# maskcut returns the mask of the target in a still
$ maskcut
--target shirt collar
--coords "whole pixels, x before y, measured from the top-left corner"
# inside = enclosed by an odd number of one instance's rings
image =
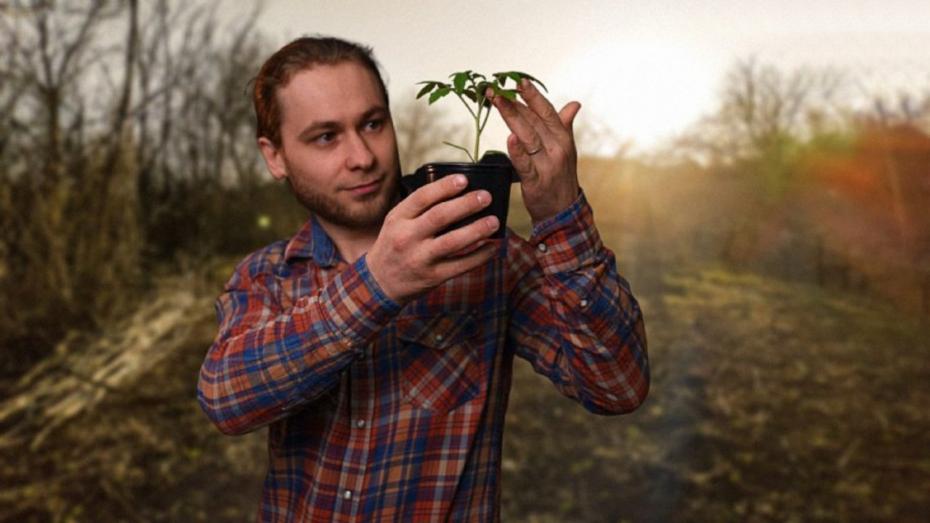
[[[336,264],[338,258],[335,247],[331,239],[312,215],[289,241],[285,250],[285,262],[290,262],[296,259],[313,259],[316,264],[321,267],[330,267]]]

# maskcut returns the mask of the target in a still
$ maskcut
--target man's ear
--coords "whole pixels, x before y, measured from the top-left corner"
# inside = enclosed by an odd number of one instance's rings
[[[275,179],[280,181],[287,177],[288,174],[282,150],[265,137],[258,138],[258,145],[265,162],[268,170]]]

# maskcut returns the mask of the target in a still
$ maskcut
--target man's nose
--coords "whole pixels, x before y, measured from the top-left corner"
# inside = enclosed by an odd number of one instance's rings
[[[375,161],[375,156],[370,146],[363,136],[356,133],[350,133],[346,162],[349,169],[357,169],[366,170],[371,168]]]

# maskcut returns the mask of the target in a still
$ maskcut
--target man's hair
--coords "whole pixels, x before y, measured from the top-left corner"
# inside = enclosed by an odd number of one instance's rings
[[[356,62],[370,71],[377,80],[387,106],[388,94],[377,64],[370,47],[333,37],[316,36],[298,38],[281,48],[265,61],[254,81],[252,93],[257,125],[256,134],[258,138],[265,137],[276,146],[281,146],[281,110],[276,91],[285,87],[295,74],[303,70],[309,69],[316,65],[334,65],[346,62]]]

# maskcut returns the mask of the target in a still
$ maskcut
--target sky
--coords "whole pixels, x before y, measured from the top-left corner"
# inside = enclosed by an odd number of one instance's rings
[[[451,72],[468,69],[487,73],[513,69],[529,72],[544,82],[557,109],[572,99],[583,103],[578,124],[606,128],[620,141],[632,141],[636,149],[645,150],[671,137],[714,108],[725,72],[735,61],[750,57],[789,70],[796,67],[835,67],[848,71],[856,80],[855,88],[863,94],[878,91],[890,93],[901,89],[930,90],[930,0],[782,0],[778,1],[728,0],[575,0],[447,1],[379,0],[268,0],[257,24],[276,46],[305,34],[319,33],[338,36],[370,45],[383,68],[395,111],[400,101],[413,99],[416,81],[445,78]],[[507,132],[496,114],[488,126],[488,146],[501,149]],[[468,115],[448,98],[446,110],[451,120],[459,112],[464,124]]]

